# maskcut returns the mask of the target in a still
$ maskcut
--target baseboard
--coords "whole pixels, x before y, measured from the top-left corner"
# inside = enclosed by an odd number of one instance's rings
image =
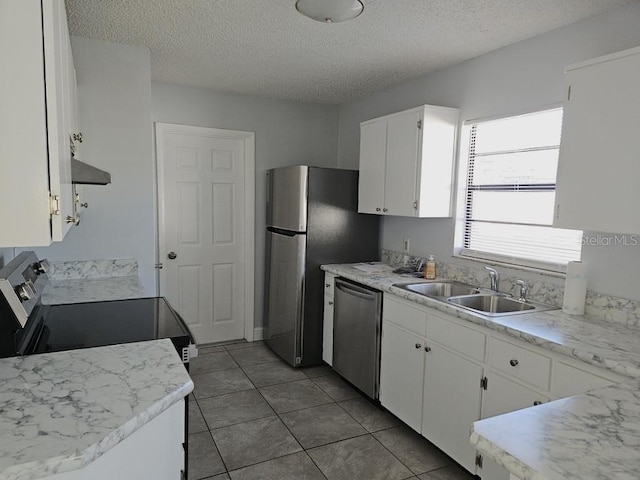
[[[259,341],[264,339],[265,329],[264,327],[260,327],[258,328],[254,328],[254,332],[253,339],[255,341]]]

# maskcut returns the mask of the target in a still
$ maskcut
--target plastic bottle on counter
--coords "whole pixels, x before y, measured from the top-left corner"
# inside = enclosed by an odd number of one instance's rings
[[[424,278],[428,280],[434,280],[436,277],[436,265],[434,255],[429,255],[424,271]]]

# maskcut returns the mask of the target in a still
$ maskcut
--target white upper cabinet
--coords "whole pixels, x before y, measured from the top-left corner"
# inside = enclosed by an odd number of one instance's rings
[[[636,214],[640,206],[640,196],[637,191],[640,180],[640,164],[637,159],[640,148],[640,59],[640,48],[636,48],[568,67],[566,72],[567,86],[567,96],[564,103],[564,116],[557,179],[556,208],[553,226],[558,227],[600,232],[623,233],[640,233],[640,215]]]
[[[367,121],[361,123],[359,191],[359,213],[417,217],[451,217],[452,174],[459,110],[451,108],[425,105],[416,108]]]
[[[0,57],[4,73],[0,77],[0,90],[2,94],[0,113],[0,205],[0,247],[43,246],[63,239],[71,226],[66,217],[74,217],[71,175],[70,134],[77,132],[76,95],[75,73],[63,0],[3,0],[0,4]]]

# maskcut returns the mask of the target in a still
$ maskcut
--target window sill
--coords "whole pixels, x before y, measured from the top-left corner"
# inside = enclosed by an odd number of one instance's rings
[[[489,264],[493,266],[499,266],[509,268],[514,270],[534,273],[550,277],[564,279],[566,276],[566,266],[558,266],[554,270],[555,265],[551,265],[547,268],[513,263],[493,257],[487,256],[488,257],[475,256],[460,254],[455,254],[451,257],[458,259],[466,260],[484,265]]]

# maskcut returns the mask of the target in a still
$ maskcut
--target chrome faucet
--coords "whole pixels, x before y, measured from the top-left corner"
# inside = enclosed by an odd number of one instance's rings
[[[528,284],[525,280],[519,279],[517,281],[516,279],[516,283],[520,288],[520,292],[518,300],[522,302],[527,302],[527,296],[529,288]]]
[[[488,266],[485,266],[485,269],[488,271],[490,279],[491,284],[490,289],[498,293],[499,289],[499,273],[494,269]]]

